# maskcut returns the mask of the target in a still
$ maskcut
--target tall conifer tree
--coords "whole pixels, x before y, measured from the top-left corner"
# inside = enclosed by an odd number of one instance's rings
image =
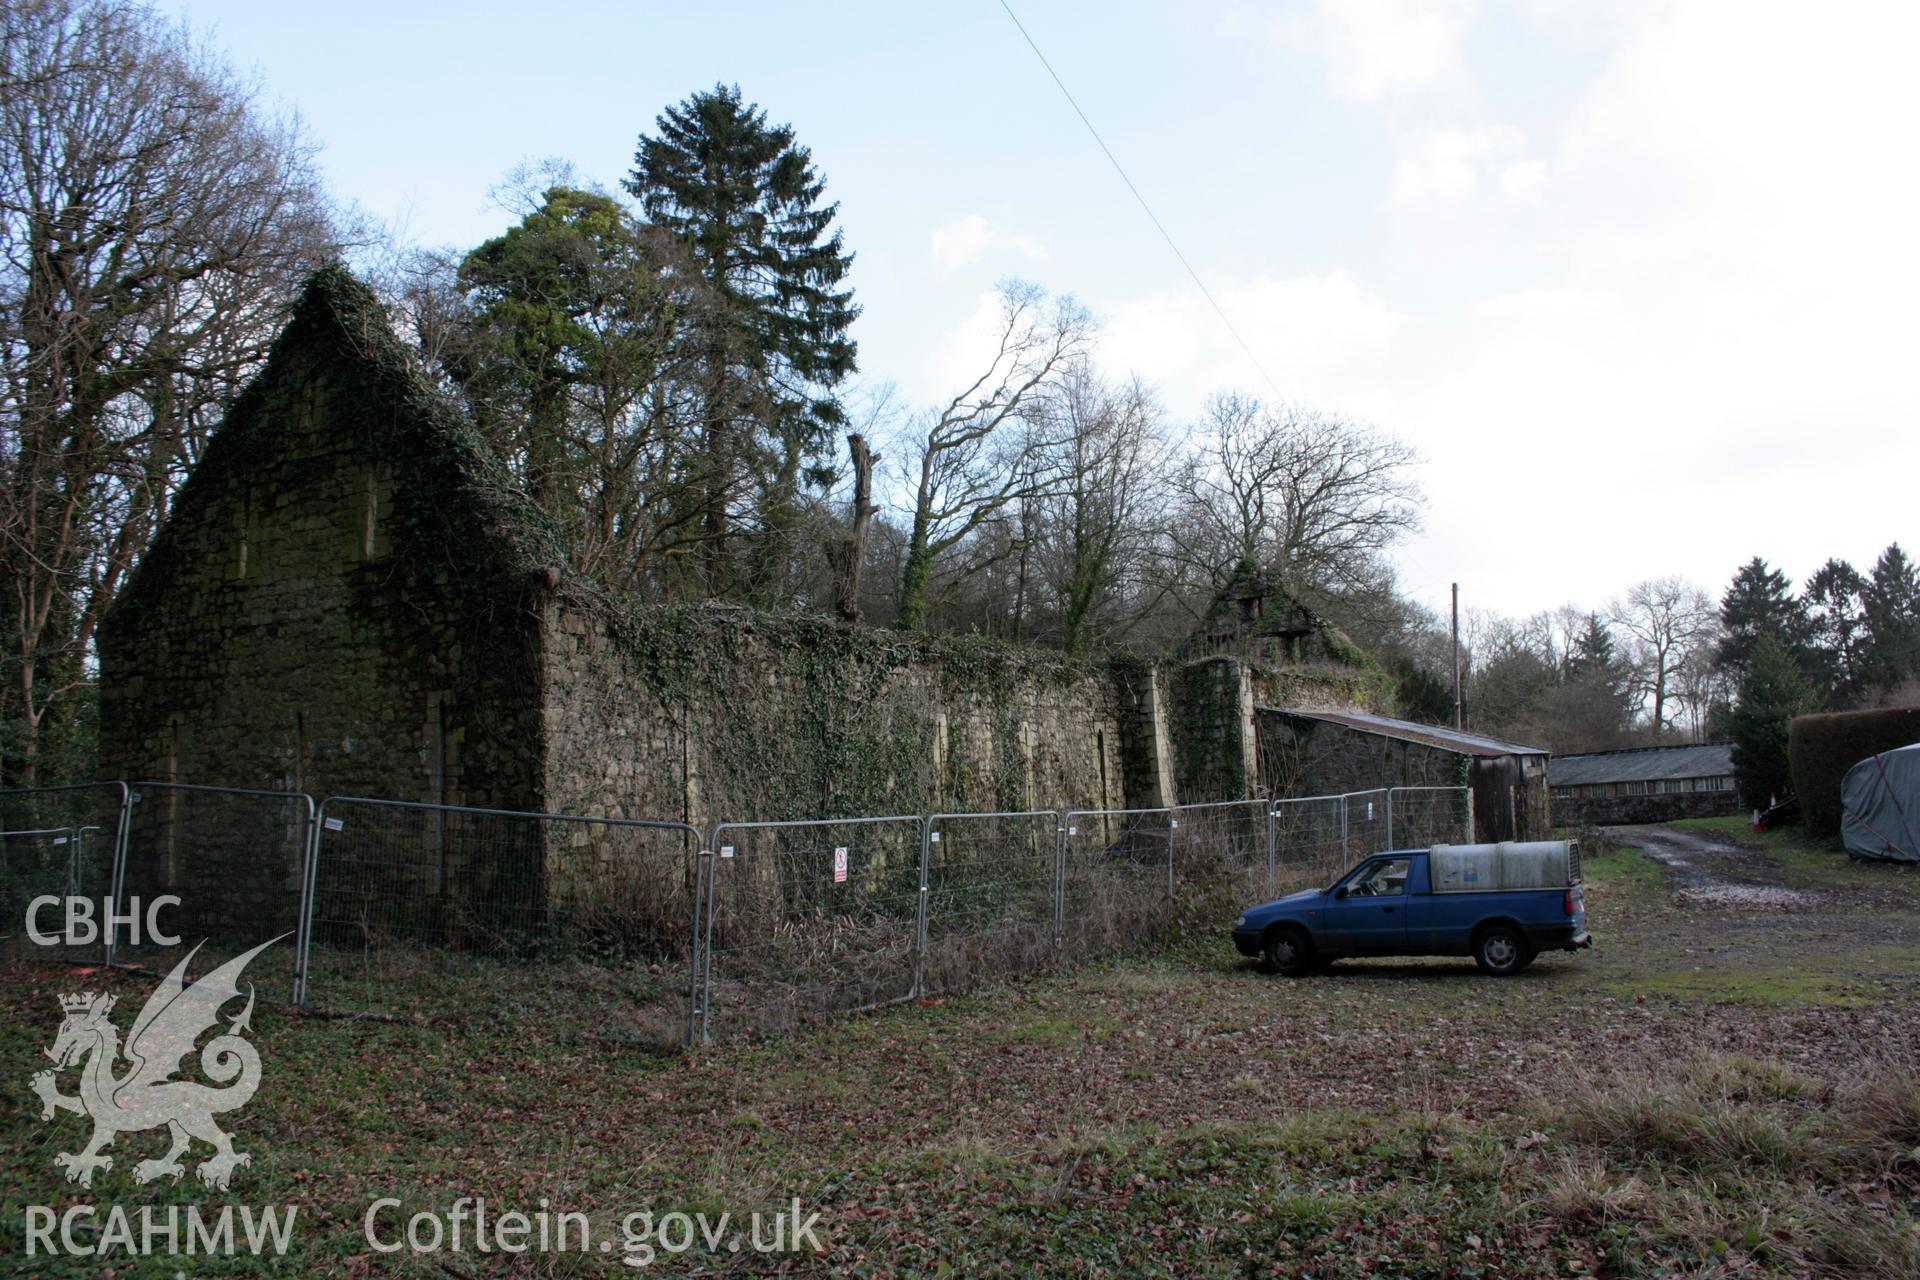
[[[704,368],[705,469],[702,516],[709,594],[767,591],[796,513],[799,487],[831,477],[819,460],[846,416],[833,390],[856,369],[856,345],[847,333],[859,310],[842,283],[853,261],[833,223],[839,206],[821,203],[825,184],[789,125],[769,125],[765,111],[743,100],[738,86],[719,85],[665,109],[652,136],[642,135],[626,187],[640,201],[647,217],[684,242],[708,286],[713,305],[686,320]],[[755,528],[755,563],[743,567],[735,549],[743,520]]]
[[[1739,684],[1737,701],[1729,717],[1728,727],[1737,786],[1744,805],[1758,810],[1793,792],[1787,749],[1789,727],[1793,718],[1818,709],[1816,692],[1806,683],[1799,666],[1775,632],[1766,631],[1753,646]]]
[[[1893,689],[1910,679],[1920,679],[1920,571],[1896,542],[1888,546],[1876,562],[1863,593],[1864,619],[1870,640],[1865,662],[1867,680],[1884,691]]]
[[[1809,628],[1805,604],[1794,596],[1791,583],[1783,572],[1772,568],[1758,555],[1738,570],[1722,599],[1721,614],[1724,634],[1717,657],[1721,666],[1737,676],[1744,672],[1761,637],[1772,633],[1804,669]]]
[[[1806,582],[1803,597],[1807,604],[1810,625],[1809,636],[1819,667],[1820,685],[1828,689],[1832,704],[1842,708],[1854,705],[1866,683],[1865,665],[1870,646],[1863,600],[1869,584],[1847,561],[1831,558]]]

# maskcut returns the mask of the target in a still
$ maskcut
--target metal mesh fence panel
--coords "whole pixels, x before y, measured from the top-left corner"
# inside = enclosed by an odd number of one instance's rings
[[[1177,885],[1219,892],[1238,902],[1269,893],[1274,874],[1269,845],[1268,804],[1262,800],[1182,805],[1173,810],[1175,878]]]
[[[910,997],[915,984],[924,822],[918,815],[809,821],[724,824],[715,828],[708,894],[702,987],[702,1035],[721,1037],[782,1033],[813,1015],[870,1008]]]
[[[248,969],[256,983],[285,979],[295,999],[324,1010],[372,1016],[531,1019],[544,1026],[663,1046],[715,1030],[722,1036],[786,1032],[812,1016],[861,1009],[1041,967],[1057,953],[1102,954],[1139,945],[1173,917],[1175,897],[1223,892],[1239,902],[1330,882],[1368,853],[1471,838],[1471,794],[1463,787],[1404,787],[1274,801],[1219,802],[1167,809],[961,814],[722,824],[709,845],[687,824],[336,797],[320,807],[308,795],[162,782],[0,791],[0,946],[21,947],[27,904],[35,898],[91,897],[95,925],[136,914],[164,894],[180,898],[158,921],[179,943],[125,936],[108,956],[97,932],[85,945],[33,949],[40,958],[141,963],[161,972],[197,946],[197,973],[254,945],[289,937]],[[41,928],[57,933],[65,911],[44,910]]]
[[[117,940],[112,958],[164,973],[193,952],[192,974],[199,974],[255,946],[284,938],[248,965],[245,978],[257,987],[286,991],[291,982],[307,851],[312,829],[314,800],[304,793],[252,790],[176,783],[132,782],[123,867],[116,893],[116,910],[141,916],[142,936]],[[158,922],[176,941],[164,943],[145,932],[147,912],[157,897],[175,895],[180,903],[159,913]]]
[[[1276,895],[1306,888],[1328,886],[1351,864],[1344,847],[1342,824],[1342,796],[1321,796],[1272,801],[1276,857],[1276,877],[1272,890]]]
[[[1146,938],[1168,917],[1172,894],[1174,817],[1170,809],[1075,811],[1064,816],[1056,928],[1063,946],[1072,954],[1095,954],[1126,948]]]
[[[686,824],[334,797],[322,805],[311,879],[309,916],[302,934],[303,973],[295,997],[320,1010],[367,1015],[505,1022],[528,1020],[562,1031],[654,1046],[681,1044],[688,1032],[699,832]]]
[[[105,959],[104,939],[97,933],[89,942],[65,941],[66,898],[90,899],[91,918],[98,929],[104,900],[110,899],[118,843],[127,804],[127,789],[120,782],[0,791],[0,945],[13,949],[24,958],[81,962]],[[60,898],[60,905],[46,904],[34,922],[39,933],[63,939],[55,944],[37,944],[27,937],[27,912],[35,898]]]
[[[1057,811],[932,815],[927,836],[927,884],[921,990],[952,991],[997,974],[1035,971],[1053,954],[1053,904],[1059,824]]]
[[[51,906],[38,912],[37,929],[42,933],[58,932],[65,913],[64,899],[75,894],[78,876],[73,857],[77,847],[73,828],[0,828],[0,941],[17,941],[26,931],[29,906],[49,896],[60,902],[58,909]]]
[[[1390,848],[1423,849],[1439,843],[1471,843],[1471,790],[1466,787],[1395,787],[1389,793]]]
[[[1389,791],[1384,788],[1348,793],[1342,796],[1345,861],[1348,866],[1389,847]]]

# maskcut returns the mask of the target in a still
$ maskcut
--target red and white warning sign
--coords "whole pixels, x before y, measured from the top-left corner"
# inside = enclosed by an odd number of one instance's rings
[[[844,883],[848,877],[848,848],[844,846],[834,848],[833,863],[833,878],[835,883]]]

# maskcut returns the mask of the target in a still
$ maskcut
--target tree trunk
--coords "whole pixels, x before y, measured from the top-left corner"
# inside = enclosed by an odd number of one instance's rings
[[[729,525],[727,502],[732,470],[728,391],[723,357],[717,350],[706,353],[708,406],[705,423],[706,469],[702,497],[703,507],[702,530],[704,541],[703,554],[707,595],[713,599],[725,598],[728,585],[728,547]]]
[[[851,432],[846,438],[853,470],[854,488],[848,530],[838,546],[829,549],[829,562],[835,576],[837,612],[844,621],[857,624],[862,621],[860,594],[866,542],[871,520],[877,509],[871,501],[871,480],[873,467],[881,458],[871,454],[863,435]]]
[[[923,504],[916,512],[903,569],[901,591],[895,626],[903,630],[919,630],[924,621],[932,560],[930,516]]]
[[[1072,566],[1067,587],[1063,623],[1063,648],[1070,658],[1084,657],[1087,639],[1087,626],[1103,569],[1101,554],[1097,551],[1087,528],[1087,494],[1077,488],[1072,497],[1073,517]]]

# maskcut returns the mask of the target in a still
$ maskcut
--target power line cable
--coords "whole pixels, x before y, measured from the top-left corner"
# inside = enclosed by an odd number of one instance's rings
[[[1072,94],[1006,0],[999,0],[1002,7],[1129,190],[1240,348],[1277,397],[1285,398],[1277,383],[1264,366],[1189,261]]]

